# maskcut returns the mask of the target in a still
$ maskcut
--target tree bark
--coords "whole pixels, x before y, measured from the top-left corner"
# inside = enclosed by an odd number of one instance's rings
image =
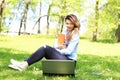
[[[0,33],[2,30],[2,22],[3,12],[5,4],[5,0],[2,0],[0,4]]]
[[[97,41],[97,28],[96,31],[93,31],[93,39],[91,40],[96,41]]]
[[[50,3],[48,10],[47,22],[47,34],[49,34],[49,20],[51,7],[52,5]]]
[[[118,26],[116,30],[116,35],[115,33],[117,40],[117,42],[120,42],[120,23],[118,21]],[[120,20],[120,12],[118,15],[118,20]]]
[[[60,32],[64,31],[63,30],[64,22],[64,16],[61,16],[61,31]]]
[[[21,31],[22,25],[23,19],[22,21],[23,17],[20,22],[20,26],[19,30],[18,35],[21,35]]]
[[[30,3],[26,3],[26,5],[23,17],[24,27],[24,33],[26,33],[26,27],[27,15],[29,4]]]
[[[41,33],[40,28],[40,24],[41,20],[40,22],[41,17],[38,22],[38,33]],[[38,2],[40,3],[39,15],[40,18],[41,14],[42,2]]]
[[[119,23],[117,30],[117,42],[120,42],[120,25]]]
[[[98,11],[99,0],[96,0],[95,13],[95,30],[93,32],[93,38],[92,39],[93,41],[97,41],[97,35],[98,29],[98,25],[99,13],[98,14],[99,9]]]
[[[26,31],[26,27],[27,15],[28,9],[30,2],[29,1],[27,2],[26,0],[26,4],[25,8],[24,13],[20,22],[20,26],[18,34],[19,36],[21,33],[21,29],[23,24],[24,26],[24,32],[23,32],[25,35]]]

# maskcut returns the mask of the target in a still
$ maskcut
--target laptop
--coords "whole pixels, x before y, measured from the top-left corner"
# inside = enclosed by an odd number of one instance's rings
[[[55,75],[57,74],[60,75],[68,75],[75,76],[75,61],[71,60],[43,60],[41,61],[42,65],[42,70],[44,75],[53,75],[51,74]]]

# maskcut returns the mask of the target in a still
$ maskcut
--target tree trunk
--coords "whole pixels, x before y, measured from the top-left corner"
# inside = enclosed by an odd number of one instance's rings
[[[95,14],[95,31],[93,31],[93,36],[92,40],[95,41],[97,41],[97,37],[98,27],[98,23],[99,15],[98,10],[99,0],[96,0],[96,1]]]
[[[23,17],[24,27],[24,33],[26,33],[26,25],[27,15],[29,4],[30,3],[26,3],[26,5]]]
[[[64,16],[61,16],[61,31],[60,32],[64,31],[63,30],[64,22]]]
[[[120,42],[120,23],[118,21],[118,26],[116,30],[116,34],[117,42]],[[120,12],[118,15],[118,19],[120,20]]]
[[[93,31],[93,39],[91,40],[96,41],[97,41],[97,28],[96,31]]]
[[[50,3],[48,10],[47,22],[47,34],[49,34],[49,20],[51,7],[52,5]]]
[[[18,34],[19,36],[21,33],[22,24],[23,20],[22,21],[23,17],[20,22],[20,26]]]
[[[27,15],[29,4],[30,2],[26,0],[26,4],[25,8],[24,13],[20,22],[20,26],[18,34],[19,35],[21,34],[21,30],[23,24],[24,26],[24,35],[26,32],[26,25]]]
[[[5,4],[5,0],[1,0],[3,1],[0,1],[0,33],[2,30],[2,19],[3,11]]]
[[[117,30],[117,42],[120,42],[120,25],[119,23]]]
[[[38,33],[41,33],[40,28],[40,21],[41,17],[38,22]],[[40,5],[39,14],[39,18],[41,15],[41,13],[42,3],[41,1],[39,5]]]

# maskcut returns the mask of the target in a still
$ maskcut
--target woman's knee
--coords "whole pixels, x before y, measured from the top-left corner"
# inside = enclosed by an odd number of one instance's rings
[[[47,50],[51,49],[53,47],[47,46],[49,45],[44,45],[44,48]]]

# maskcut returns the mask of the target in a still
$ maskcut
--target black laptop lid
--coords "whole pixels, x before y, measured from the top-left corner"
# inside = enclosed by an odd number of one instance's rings
[[[71,60],[42,60],[42,67],[43,73],[48,73],[61,74],[74,74],[75,70],[75,62]]]

